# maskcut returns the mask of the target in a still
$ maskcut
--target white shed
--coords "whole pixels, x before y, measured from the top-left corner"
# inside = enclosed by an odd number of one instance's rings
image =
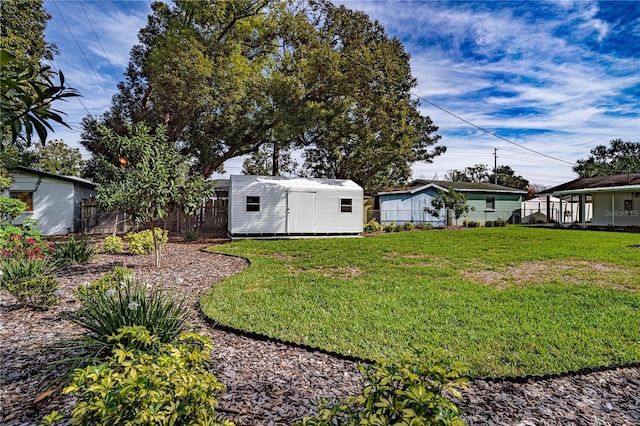
[[[44,235],[60,235],[79,231],[82,199],[96,196],[95,184],[87,180],[69,176],[61,176],[25,167],[19,166],[11,172],[12,182],[8,190],[0,195],[21,199],[27,204],[27,211],[17,217],[12,223],[19,224],[26,219],[36,219],[39,224],[36,228]]]
[[[363,228],[363,189],[351,180],[296,178],[232,175],[230,179],[229,192],[228,226],[229,234],[233,237],[340,235],[356,235],[361,233]]]

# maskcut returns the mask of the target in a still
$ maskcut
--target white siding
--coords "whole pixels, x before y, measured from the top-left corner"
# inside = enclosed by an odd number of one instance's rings
[[[9,191],[33,191],[33,211],[24,213],[12,222],[19,225],[25,219],[36,219],[39,223],[38,229],[45,235],[54,235],[65,234],[74,229],[74,183],[45,177],[40,178],[34,175],[17,172],[12,174],[14,180]]]
[[[351,181],[339,180],[305,179],[291,179],[279,177],[231,176],[229,190],[229,231],[232,235],[253,234],[277,234],[281,235],[294,234],[339,234],[348,233],[355,234],[362,232],[363,202],[363,189]],[[305,205],[303,214],[298,214],[294,225],[288,221],[288,193],[312,193],[316,195],[305,197],[309,200],[315,199],[315,207]],[[260,196],[260,212],[246,211],[246,196]],[[340,205],[342,197],[352,199],[352,211],[343,213]],[[288,224],[293,227],[290,232]],[[305,216],[307,220],[300,220]]]

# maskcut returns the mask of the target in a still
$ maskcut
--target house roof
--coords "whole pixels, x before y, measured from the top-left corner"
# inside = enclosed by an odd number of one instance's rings
[[[622,174],[606,176],[601,176],[589,178],[579,178],[574,180],[540,192],[538,195],[544,195],[568,193],[601,192],[630,191],[640,191],[640,173]]]
[[[66,176],[45,172],[40,170],[22,166],[16,166],[14,170],[26,173],[34,174],[39,176],[71,182],[75,184],[79,184],[87,186],[94,188],[97,186],[94,182],[81,178],[73,176]]]
[[[396,193],[414,193],[429,187],[435,187],[436,189],[451,190],[464,193],[488,193],[486,192],[497,193],[526,194],[527,191],[489,183],[454,182],[447,181],[425,180],[416,180],[409,184],[409,187],[391,191],[381,192],[378,194],[380,195]]]

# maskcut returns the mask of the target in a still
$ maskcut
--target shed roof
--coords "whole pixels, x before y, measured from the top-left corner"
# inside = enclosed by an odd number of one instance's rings
[[[542,191],[538,195],[569,193],[594,192],[625,191],[626,190],[636,191],[640,190],[640,173],[635,173],[631,174],[622,174],[605,176],[601,176],[589,178],[579,178],[574,180]]]
[[[94,188],[98,185],[97,184],[89,180],[73,176],[67,176],[59,175],[42,171],[37,169],[21,166],[16,166],[14,170],[26,173],[34,174],[39,176],[51,178],[69,182],[77,184],[80,184]]]
[[[298,178],[278,176],[264,176],[242,175],[231,175],[230,180],[232,184],[241,183],[245,185],[256,185],[279,186],[287,189],[300,190],[340,189],[363,190],[360,186],[351,180],[339,179],[309,178]]]

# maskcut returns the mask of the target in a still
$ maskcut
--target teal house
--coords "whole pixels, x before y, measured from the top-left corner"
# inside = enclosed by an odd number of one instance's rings
[[[487,221],[502,219],[511,223],[519,223],[520,217],[521,201],[528,191],[487,183],[454,182],[442,181],[415,180],[406,188],[378,193],[376,198],[376,210],[381,224],[395,222],[399,224],[411,222],[417,225],[428,223],[436,227],[456,225],[461,225],[464,219],[479,222],[483,224]],[[432,208],[431,201],[442,191],[454,190],[463,194],[467,197],[467,203],[473,209],[467,215],[457,221],[443,209],[437,217],[430,214],[428,210]]]

